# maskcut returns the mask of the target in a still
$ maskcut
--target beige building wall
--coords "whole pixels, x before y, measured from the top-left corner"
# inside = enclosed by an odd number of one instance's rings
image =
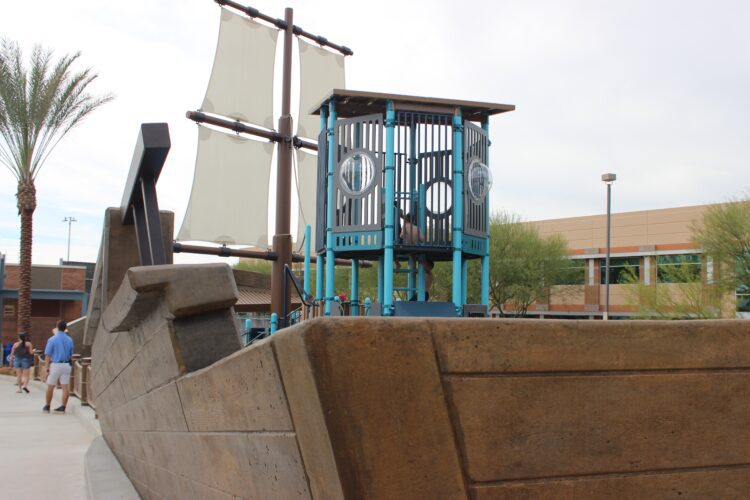
[[[691,237],[690,224],[700,219],[709,205],[692,206],[611,214],[611,247],[659,245],[690,245]],[[534,221],[527,223],[537,228],[542,236],[559,235],[567,240],[572,251],[595,248],[606,249],[606,214],[588,216]]]
[[[538,230],[543,237],[559,235],[568,242],[570,254],[574,260],[585,260],[585,279],[582,285],[556,286],[551,289],[545,303],[540,302],[530,307],[530,314],[548,317],[581,316],[592,318],[601,317],[604,311],[606,287],[601,284],[601,274],[605,271],[600,263],[606,254],[606,214],[588,216],[532,221],[527,223]],[[704,213],[710,205],[691,206],[611,214],[611,258],[639,258],[641,282],[653,287],[656,282],[657,259],[659,255],[688,254],[700,254],[701,250],[691,240],[692,235],[691,226],[702,219]],[[638,309],[638,289],[633,285],[613,284],[609,288],[610,316],[632,316]],[[675,290],[679,288],[671,285],[659,284]],[[705,257],[703,263],[705,280]]]

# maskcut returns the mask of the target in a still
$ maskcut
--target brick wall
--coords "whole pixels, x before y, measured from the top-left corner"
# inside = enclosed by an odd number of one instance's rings
[[[7,264],[6,262],[5,271],[5,277],[4,286],[5,288],[16,289],[18,288],[19,280],[19,275],[20,269],[17,265]]]
[[[46,339],[60,318],[69,322],[81,316],[82,301],[34,300],[32,304],[32,325],[30,333],[36,347],[38,340]],[[60,282],[55,285],[54,289],[71,290],[85,290],[85,268],[71,267],[38,266],[37,269],[44,269],[48,275],[58,272],[60,276]],[[9,317],[3,316],[1,337],[3,345],[10,341],[17,341],[17,316]],[[5,265],[6,278],[4,286],[7,289],[18,289],[20,267],[17,265]],[[17,315],[17,299],[5,299],[4,304],[13,306]],[[50,285],[55,281],[48,278],[44,282],[45,287]]]
[[[61,285],[61,289],[66,290],[74,290],[85,291],[86,270],[85,268],[67,267],[62,267]]]

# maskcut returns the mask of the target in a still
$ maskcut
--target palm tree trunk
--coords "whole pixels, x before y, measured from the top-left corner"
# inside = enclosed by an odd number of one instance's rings
[[[17,194],[17,205],[21,219],[20,258],[20,270],[18,294],[18,332],[31,333],[31,290],[33,213],[36,207],[36,193],[33,181],[19,182]]]

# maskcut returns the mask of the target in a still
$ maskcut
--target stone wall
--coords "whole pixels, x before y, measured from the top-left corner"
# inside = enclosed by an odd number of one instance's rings
[[[750,481],[750,321],[677,322],[622,322],[385,318],[337,318],[310,320],[240,351],[238,333],[230,311],[237,292],[228,267],[222,265],[133,267],[102,316],[93,347],[92,390],[105,437],[143,498],[478,499],[590,499],[745,498]]]

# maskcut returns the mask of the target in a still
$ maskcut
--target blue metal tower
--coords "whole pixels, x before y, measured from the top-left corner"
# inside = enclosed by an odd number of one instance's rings
[[[324,302],[325,315],[330,315],[334,296],[334,258],[352,258],[351,298],[353,315],[358,311],[358,268],[360,258],[378,262],[378,298],[367,308],[371,315],[464,315],[477,307],[465,308],[468,260],[481,259],[481,300],[485,312],[489,297],[489,194],[491,175],[489,168],[489,116],[514,110],[515,106],[507,105],[335,89],[313,112],[321,115],[321,130],[318,140],[318,193],[317,228],[318,282],[315,299]],[[452,303],[428,302],[432,268],[439,261],[452,262]],[[406,287],[395,287],[393,276],[398,273],[407,274]],[[324,259],[325,263],[325,293],[321,282]],[[394,293],[400,294],[404,300],[394,302]]]

